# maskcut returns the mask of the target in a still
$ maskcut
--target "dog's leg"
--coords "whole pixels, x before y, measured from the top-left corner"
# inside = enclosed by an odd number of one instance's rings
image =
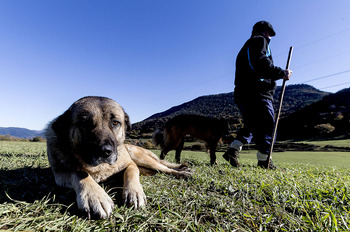
[[[166,154],[165,155],[164,149],[161,150],[160,159],[164,160],[162,159],[164,159]]]
[[[216,142],[215,144],[211,144],[209,148],[210,152],[210,164],[212,165],[217,164],[216,157],[216,146],[217,148]]]
[[[182,159],[180,157],[182,149],[183,149],[184,144],[184,140],[183,138],[177,147],[176,150],[175,159],[177,163],[180,163],[180,159]]]
[[[141,174],[146,174],[144,175],[151,174],[156,174],[149,171],[152,170],[175,176],[177,178],[186,178],[191,176],[193,172],[188,166],[180,164],[172,164],[168,162],[163,160],[159,162],[151,158],[146,155],[144,155],[141,162],[136,162],[140,169]],[[170,168],[163,164],[163,162],[171,166],[175,166],[177,168]]]
[[[114,204],[112,200],[99,184],[96,183],[90,175],[85,172],[72,172],[70,173],[55,173],[55,178],[57,185],[74,189],[76,193],[76,198],[79,209],[87,213],[88,217],[91,218],[91,215],[95,215],[99,218],[108,218],[111,214],[114,208]]]
[[[144,150],[144,153],[140,154],[136,152],[130,153],[132,158],[136,164],[140,167],[144,167],[144,168],[162,172],[168,174],[172,175],[178,178],[183,178],[188,177],[192,175],[192,170],[188,168],[188,166],[180,164],[173,164],[168,162],[164,160],[155,159],[152,155],[156,156],[153,153],[147,150]],[[175,169],[170,168],[166,165],[173,166]],[[141,174],[143,170],[141,168]],[[146,174],[148,173],[147,171]]]
[[[139,170],[137,166],[133,161],[126,169],[124,173],[124,179],[123,194],[124,202],[127,204],[134,205],[136,209],[145,206],[147,201],[142,187],[140,183],[139,176]]]
[[[172,146],[168,144],[168,145],[165,146],[162,150],[160,155],[160,159],[163,159],[161,160],[165,159],[165,157],[170,150],[172,150]]]
[[[160,160],[159,162],[163,165],[169,168],[178,170],[182,169],[186,169],[189,168],[189,164],[187,162],[181,163],[178,164],[169,162],[165,160]]]
[[[191,176],[193,171],[187,167],[189,166],[185,164],[175,164],[168,162],[164,160],[160,160],[154,153],[148,150],[143,148],[130,145],[125,145],[128,151],[130,156],[139,168],[142,175],[151,175],[157,173],[154,171],[159,171],[168,174],[172,175],[178,178]]]

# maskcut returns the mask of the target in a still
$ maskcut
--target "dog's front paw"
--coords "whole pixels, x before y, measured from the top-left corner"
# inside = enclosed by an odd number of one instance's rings
[[[103,188],[96,183],[94,184],[89,186],[85,186],[85,187],[81,189],[80,193],[77,194],[77,198],[78,208],[86,212],[88,216],[89,220],[92,216],[94,216],[98,218],[105,219],[109,217],[112,213],[113,212],[114,204],[112,200],[109,196],[103,189],[101,189]]]
[[[185,179],[191,177],[194,172],[194,170],[187,168],[188,169],[173,170],[175,171],[174,176],[177,178],[183,178]]]
[[[135,209],[137,209],[146,205],[147,201],[146,199],[146,195],[145,195],[142,187],[139,183],[138,185],[131,185],[125,186],[123,192],[123,196],[125,204],[130,205],[134,205],[135,207]]]

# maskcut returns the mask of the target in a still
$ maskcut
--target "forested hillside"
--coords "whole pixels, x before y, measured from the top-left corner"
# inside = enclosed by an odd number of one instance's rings
[[[193,100],[177,106],[172,107],[168,110],[153,115],[141,122],[133,124],[132,128],[131,137],[141,137],[145,134],[152,133],[157,128],[161,128],[168,119],[179,114],[195,114],[204,115],[209,117],[226,118],[229,124],[230,132],[234,132],[241,126],[240,115],[238,110],[234,103],[233,94],[231,91],[230,93],[226,93],[199,97]],[[297,111],[310,104],[320,100],[329,93],[318,90],[309,85],[291,85],[286,87],[282,112],[282,117],[285,117]],[[281,88],[278,87],[275,94],[275,99],[279,98]],[[278,99],[274,103],[276,108],[278,104]]]
[[[278,133],[280,139],[289,139],[332,138],[350,138],[350,88],[349,88],[327,96],[321,100],[305,107],[302,109],[293,113],[286,118],[283,118],[280,122]]]

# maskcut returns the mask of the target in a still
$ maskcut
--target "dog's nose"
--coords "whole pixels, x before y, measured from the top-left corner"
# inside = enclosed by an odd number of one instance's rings
[[[103,155],[106,157],[107,157],[113,154],[113,150],[114,150],[112,146],[110,145],[104,145],[102,148]]]

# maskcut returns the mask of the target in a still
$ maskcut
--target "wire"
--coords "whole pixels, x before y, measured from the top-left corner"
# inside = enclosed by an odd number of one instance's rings
[[[322,88],[319,89],[326,89],[340,86],[348,84],[350,84],[350,82],[346,82],[344,83],[335,85]]]
[[[317,43],[321,41],[335,36],[343,33],[350,30],[350,26],[349,28],[347,28],[343,30],[326,36],[317,40],[307,43],[306,44],[294,47],[294,50],[300,49],[311,45]],[[279,56],[287,54],[289,52],[285,52],[278,54],[275,56],[273,57],[279,57]]]
[[[306,47],[318,42],[329,38],[333,37],[342,33],[350,30],[350,28],[348,28],[342,31],[338,32],[337,32],[333,34],[326,36],[322,38],[308,43],[295,48],[296,49],[298,49]]]
[[[307,66],[323,61],[330,59],[346,54],[350,52],[350,50],[343,52],[335,55],[333,56],[326,57],[322,59],[317,60],[312,62],[297,66],[293,66],[293,70],[294,70]]]
[[[168,93],[160,98],[155,99],[155,101],[169,97],[171,95],[177,94],[184,91],[191,89],[204,84],[233,74],[235,72],[230,72],[202,81],[194,84],[183,88],[181,89],[175,90],[172,92]],[[300,49],[330,38],[338,35],[350,30],[350,27],[341,31],[331,34],[319,39],[294,48],[295,49]],[[327,75],[301,82],[298,84],[303,84],[330,77],[350,72],[350,69],[344,71]],[[322,59],[316,61],[311,63],[302,65],[296,68],[304,67],[305,66],[322,61],[326,59],[333,58],[337,56],[343,55],[349,52],[350,51],[345,51],[345,52],[329,57]],[[325,87],[320,89],[325,89],[343,85],[350,83],[348,82],[346,83],[341,84]],[[277,55],[276,57],[287,54],[285,52]],[[231,91],[231,86],[230,88],[226,88],[225,91]]]
[[[346,70],[346,71],[339,72],[337,73],[331,74],[324,76],[312,79],[307,81],[301,82],[301,84],[303,84],[314,81],[326,78],[333,76],[339,75],[345,73],[350,72],[350,70]]]

